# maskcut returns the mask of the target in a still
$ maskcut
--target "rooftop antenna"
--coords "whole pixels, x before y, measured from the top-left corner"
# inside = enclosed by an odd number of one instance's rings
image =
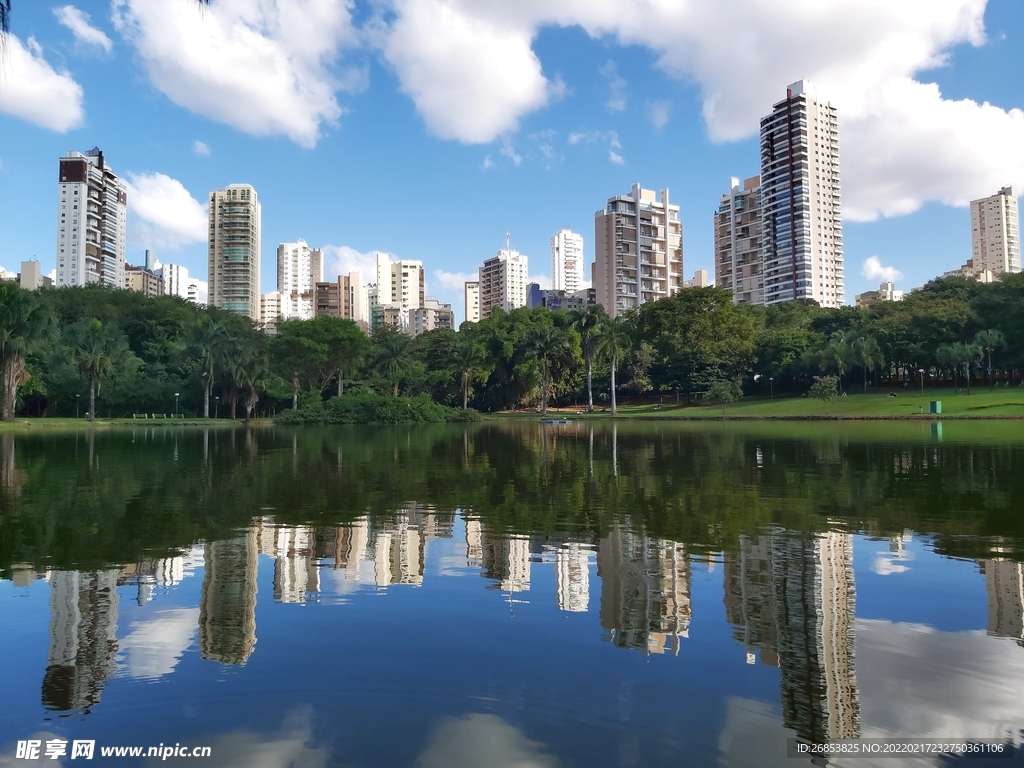
[[[510,236],[511,238],[510,232],[506,232],[506,250],[510,250]]]

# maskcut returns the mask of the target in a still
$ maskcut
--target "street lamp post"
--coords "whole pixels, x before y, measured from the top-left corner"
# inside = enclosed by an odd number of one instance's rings
[[[772,401],[774,399],[773,388],[773,383],[774,379],[773,377],[769,377],[770,387],[770,397]]]
[[[177,391],[175,394],[175,412],[174,414],[176,418],[178,413],[179,394]]]
[[[76,394],[76,419],[80,417],[79,416],[80,394]]]
[[[215,396],[215,418],[219,418],[219,404],[220,396]]]

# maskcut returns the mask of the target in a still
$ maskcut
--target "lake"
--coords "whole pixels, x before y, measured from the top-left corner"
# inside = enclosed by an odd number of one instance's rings
[[[452,766],[801,766],[810,762],[786,757],[787,739],[817,744],[847,738],[1000,739],[1020,746],[1024,735],[1024,432],[1018,423],[703,424],[604,422],[546,425],[523,421],[444,426],[205,430],[165,427],[48,435],[0,434],[0,766],[27,764],[15,754],[33,740],[69,765],[75,741],[95,742],[95,760],[128,766],[162,763],[157,757],[101,757],[101,747],[211,747],[206,766]],[[949,759],[831,759],[830,765],[945,765]]]

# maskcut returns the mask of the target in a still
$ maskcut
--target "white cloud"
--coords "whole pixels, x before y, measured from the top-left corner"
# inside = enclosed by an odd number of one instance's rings
[[[359,272],[364,283],[376,282],[376,260],[378,251],[361,252],[348,246],[325,245],[323,249],[325,254],[325,275],[329,280],[331,275],[344,275],[354,271]]]
[[[474,768],[478,766],[488,766],[492,768],[554,768],[560,763],[542,743],[532,741],[520,730],[494,714],[473,713],[463,717],[448,719],[435,729],[430,742],[417,759],[416,764],[422,768]]]
[[[435,269],[433,274],[440,288],[450,292],[463,292],[465,282],[475,282],[478,278],[478,273],[447,272],[439,269]]]
[[[537,274],[535,275],[529,275],[527,279],[527,283],[537,283],[541,290],[547,290],[552,288],[552,279],[550,276],[542,274]]]
[[[59,23],[70,30],[78,42],[87,45],[97,46],[103,49],[108,55],[112,50],[112,40],[102,31],[89,23],[89,14],[85,13],[73,5],[66,5],[54,9],[53,11]]]
[[[728,3],[644,2],[642,13],[621,13],[621,4],[612,0],[520,0],[514,4],[471,0],[397,0],[394,21],[384,28],[385,53],[426,121],[439,135],[467,142],[487,142],[514,128],[522,117],[548,103],[547,83],[531,44],[538,31],[545,26],[580,26],[593,38],[646,47],[656,54],[658,66],[671,76],[699,85],[709,136],[718,143],[756,136],[760,119],[785,95],[784,86],[804,76],[815,83],[817,93],[839,109],[845,216],[860,221],[912,212],[928,200],[958,205],[1012,183],[1024,186],[1024,110],[944,99],[937,86],[916,80],[920,73],[947,64],[948,50],[961,44],[983,45],[985,0],[860,0],[856,3],[768,2],[761,0],[734,0]],[[724,39],[741,40],[743,44],[722,46]]]
[[[45,60],[41,46],[31,36],[25,45],[14,34],[8,34],[4,37],[2,51],[3,63],[0,84],[0,111],[19,117],[47,129],[59,132],[65,132],[80,125],[84,120],[83,91],[80,85],[65,71],[58,72]]]
[[[883,281],[895,283],[903,278],[903,273],[894,267],[882,265],[880,259],[876,256],[872,256],[865,260],[862,267],[861,274],[865,277],[872,280],[879,279]]]
[[[207,240],[208,215],[206,207],[197,201],[179,181],[160,173],[138,174],[128,173],[126,181],[128,188],[129,234],[131,241],[144,247],[165,248],[174,248]]]
[[[384,56],[397,73],[402,91],[412,98],[429,129],[441,138],[456,139],[464,143],[488,143],[501,134],[517,129],[519,117],[542,107],[564,87],[545,78],[538,58],[530,46],[536,29],[531,23],[518,20],[511,15],[476,13],[476,6],[442,0],[394,0],[396,18],[380,40]]]
[[[618,133],[614,132],[610,132],[609,159],[612,163],[621,165],[624,164],[624,158],[615,150],[621,150],[622,146],[618,138]]]
[[[494,163],[491,159],[490,155],[486,155],[481,166],[482,170],[486,170],[494,167]]]
[[[211,148],[205,143],[196,139],[193,143],[192,149],[195,155],[207,157],[211,155]]]
[[[652,123],[657,130],[661,130],[669,122],[672,106],[671,102],[665,101],[655,101],[648,104],[648,109],[649,117]]]
[[[335,124],[343,112],[334,96],[337,89],[358,89],[364,82],[363,74],[356,69],[336,75],[333,65],[340,51],[357,43],[348,3],[329,0],[225,0],[200,13],[192,4],[159,0],[114,0],[113,17],[116,29],[135,47],[153,85],[180,106],[254,135],[284,135],[303,146],[312,147],[320,137],[322,123]]]
[[[199,608],[182,608],[157,612],[153,619],[132,623],[130,633],[119,642],[119,650],[124,656],[124,662],[128,676],[135,678],[156,678],[172,673],[181,657],[191,644],[198,628]]]
[[[609,94],[605,106],[611,111],[624,111],[626,107],[625,90],[627,81],[618,74],[616,63],[610,60],[598,71],[608,80]]]
[[[522,161],[522,156],[517,153],[514,146],[506,135],[502,140],[503,145],[500,151],[500,154],[508,158],[518,167]]]

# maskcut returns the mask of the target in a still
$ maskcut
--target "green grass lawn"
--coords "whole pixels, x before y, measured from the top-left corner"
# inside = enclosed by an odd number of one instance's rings
[[[22,417],[8,423],[0,422],[0,432],[39,433],[65,431],[81,431],[128,427],[193,427],[220,428],[240,424],[240,421],[234,422],[228,419],[209,419],[197,418],[165,419],[97,418],[93,423],[84,418],[42,418],[36,417],[28,418]],[[255,425],[256,419],[249,423]]]
[[[827,404],[807,397],[746,398],[725,408],[725,419],[865,418],[935,418],[928,413],[931,400],[941,401],[942,412],[939,418],[959,418],[1024,417],[1024,388],[1014,387],[991,390],[980,386],[969,395],[950,389],[926,389],[923,396],[919,389],[896,390],[897,397],[889,397],[888,392],[863,394],[852,392]],[[628,418],[660,418],[693,419],[723,418],[722,406],[700,406],[676,407],[673,398],[667,397],[664,405],[620,406],[618,416]],[[550,409],[550,417],[580,418],[575,409]],[[608,406],[602,403],[594,417],[606,417],[610,415]],[[537,411],[531,410],[507,415],[537,418]]]
[[[928,390],[922,395],[919,389],[896,390],[897,397],[890,397],[888,392],[863,394],[851,393],[827,403],[807,397],[747,398],[725,407],[725,418],[767,418],[836,417],[841,418],[929,416],[929,403],[934,400],[940,401],[942,409],[941,417],[982,417],[1005,416],[1024,417],[1024,390],[1018,387],[992,390],[977,388],[969,395],[951,390]],[[622,414],[646,417],[669,415],[680,418],[707,418],[723,415],[722,406],[699,406],[686,408],[642,406],[623,410]]]

